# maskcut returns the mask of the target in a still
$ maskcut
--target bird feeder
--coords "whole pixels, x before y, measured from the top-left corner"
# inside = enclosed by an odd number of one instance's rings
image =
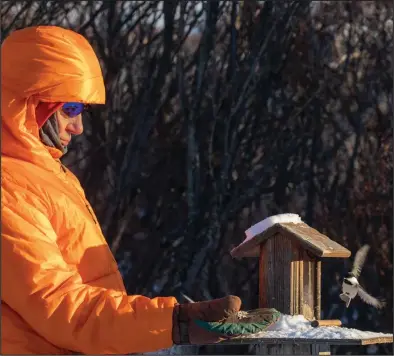
[[[259,257],[259,308],[274,308],[285,314],[292,315],[302,315],[309,320],[320,319],[321,309],[321,263],[324,258],[348,258],[352,254],[349,250],[306,224],[300,220],[300,222],[283,222],[275,223],[256,235],[247,237],[245,241],[231,251],[231,255],[236,258]],[[291,214],[281,214],[285,215],[299,215]]]

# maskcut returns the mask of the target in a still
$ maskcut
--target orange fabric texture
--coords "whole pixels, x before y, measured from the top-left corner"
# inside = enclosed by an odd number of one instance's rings
[[[2,234],[1,267],[2,331],[1,354],[101,354],[138,353],[171,347],[172,313],[176,301],[174,297],[149,298],[136,295],[128,297],[115,261],[77,178],[60,164],[61,151],[45,146],[40,142],[35,110],[39,102],[66,102],[75,101],[93,104],[104,104],[105,90],[100,66],[93,50],[85,38],[72,31],[53,26],[29,27],[13,32],[3,43],[1,51],[2,169],[1,181],[2,187]]]

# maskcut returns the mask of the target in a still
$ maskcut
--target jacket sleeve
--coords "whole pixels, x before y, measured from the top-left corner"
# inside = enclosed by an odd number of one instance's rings
[[[61,348],[86,354],[120,354],[148,352],[172,346],[172,313],[176,300],[172,297],[167,297],[150,299],[143,296],[128,296],[123,292],[85,285],[77,270],[65,262],[57,244],[57,237],[45,211],[32,196],[12,184],[4,184],[2,179],[2,234],[1,265],[2,301],[16,312],[39,334],[53,344]]]

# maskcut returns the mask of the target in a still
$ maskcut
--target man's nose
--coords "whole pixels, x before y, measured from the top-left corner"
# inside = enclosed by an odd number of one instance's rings
[[[73,118],[73,120],[68,123],[67,127],[67,131],[71,134],[75,135],[79,135],[83,133],[83,128],[82,115],[78,115],[77,117]]]

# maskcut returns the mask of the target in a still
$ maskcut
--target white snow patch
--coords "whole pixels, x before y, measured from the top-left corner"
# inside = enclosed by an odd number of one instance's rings
[[[295,316],[288,315],[282,314],[284,315],[281,315],[278,321],[274,324],[269,327],[268,330],[272,331],[285,330],[305,330],[311,328],[310,321],[309,321],[302,315],[293,315]]]
[[[328,327],[312,327],[309,321],[302,315],[296,315],[292,316],[288,315],[281,315],[278,321],[274,324],[268,327],[265,331],[253,334],[242,336],[239,338],[275,338],[286,339],[290,338],[323,339],[365,339],[377,337],[392,337],[394,334],[389,334],[366,331],[364,331],[342,327],[336,327],[332,326]]]
[[[296,214],[287,213],[285,214],[280,214],[271,216],[250,227],[250,228],[245,231],[246,239],[242,242],[244,243],[251,239],[255,236],[262,233],[274,225],[278,223],[296,223],[294,224],[302,223],[300,216]]]

